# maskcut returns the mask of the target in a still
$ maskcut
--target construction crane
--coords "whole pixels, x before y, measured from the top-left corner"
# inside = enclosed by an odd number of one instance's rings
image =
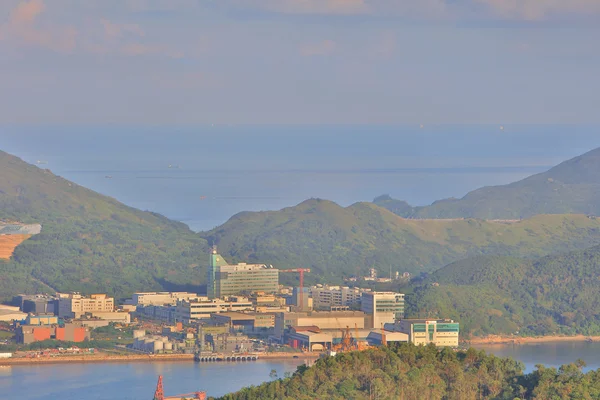
[[[279,270],[279,272],[290,273],[299,273],[299,287],[300,291],[299,300],[300,305],[299,306],[299,310],[303,310],[302,309],[304,305],[303,300],[304,275],[305,272],[310,274],[311,270],[312,269],[308,268],[295,268],[297,269],[293,269]]]
[[[157,384],[153,400],[179,400],[183,399],[192,400],[206,400],[207,398],[206,392],[198,392],[183,394],[172,396],[165,397],[164,393],[162,375],[159,375]]]

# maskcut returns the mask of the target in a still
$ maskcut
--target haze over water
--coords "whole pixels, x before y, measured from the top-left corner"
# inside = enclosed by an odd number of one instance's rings
[[[377,196],[386,193],[415,205],[424,205],[443,198],[464,196],[468,191],[484,186],[510,183],[546,169],[560,162],[600,146],[599,126],[517,126],[481,125],[399,126],[216,126],[189,127],[100,127],[88,126],[61,128],[55,127],[4,127],[0,129],[0,149],[16,155],[31,163],[48,162],[38,165],[79,184],[115,198],[131,206],[160,213],[186,223],[194,230],[212,229],[240,211],[274,210],[294,205],[310,197],[325,198],[346,206],[358,201],[370,201]]]

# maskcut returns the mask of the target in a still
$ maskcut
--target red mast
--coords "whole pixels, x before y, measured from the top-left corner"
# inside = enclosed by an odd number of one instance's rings
[[[162,375],[159,375],[159,376],[155,392],[153,400],[164,400],[164,393],[163,388]]]

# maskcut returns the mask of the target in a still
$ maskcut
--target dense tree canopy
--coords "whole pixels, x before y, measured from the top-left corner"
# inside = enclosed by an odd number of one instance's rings
[[[456,352],[450,349],[438,349],[434,346],[420,347],[408,344],[401,344],[359,352],[345,353],[319,360],[311,367],[301,366],[291,377],[277,380],[221,397],[220,400],[307,400],[312,399],[351,400],[384,400],[419,399],[468,400],[491,399],[503,400],[524,399],[596,399],[600,394],[600,373],[593,371],[584,374],[581,369],[584,364],[580,362],[563,366],[559,369],[539,367],[532,373],[523,375],[523,364],[511,359],[497,357],[472,349]]]

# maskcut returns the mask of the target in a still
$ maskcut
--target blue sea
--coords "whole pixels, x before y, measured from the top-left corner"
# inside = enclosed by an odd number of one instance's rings
[[[234,214],[243,211],[275,210],[294,205],[308,198],[326,198],[344,206],[361,201],[370,201],[378,195],[387,194],[415,205],[425,205],[442,198],[463,196],[469,191],[482,186],[505,184],[545,170],[560,162],[600,146],[600,126],[506,125],[501,130],[499,125],[370,126],[220,126],[206,125],[191,127],[97,126],[39,126],[23,127],[5,126],[0,128],[0,149],[11,153],[82,185],[141,209],[154,211],[186,223],[194,230],[207,230],[223,223]]]

